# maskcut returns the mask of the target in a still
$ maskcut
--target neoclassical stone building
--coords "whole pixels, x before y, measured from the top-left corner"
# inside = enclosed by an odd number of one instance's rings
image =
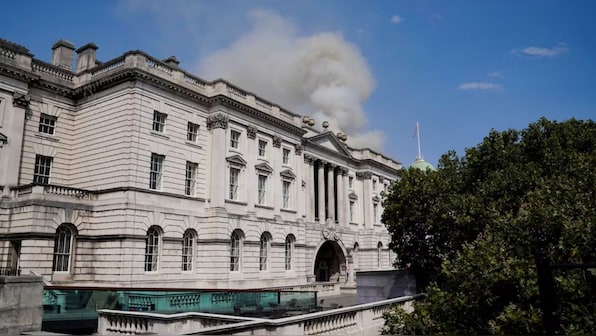
[[[23,46],[0,39],[0,267],[41,274],[51,283],[68,285],[200,288],[263,288],[323,282],[353,283],[353,270],[391,269],[394,257],[388,248],[389,237],[381,220],[383,193],[395,178],[400,163],[369,149],[354,149],[345,144],[346,135],[317,130],[314,119],[295,114],[224,80],[205,81],[180,69],[174,57],[162,61],[140,51],[131,51],[104,63],[96,59],[97,46],[91,43],[76,49],[69,41],[54,43],[51,63],[38,60]]]

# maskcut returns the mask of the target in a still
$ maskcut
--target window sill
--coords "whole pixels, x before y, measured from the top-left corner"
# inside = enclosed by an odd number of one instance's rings
[[[282,208],[281,207],[280,211],[290,213],[296,214],[297,212],[298,211],[290,209]]]
[[[197,143],[186,140],[185,143],[186,145],[197,148],[198,149],[202,149],[202,146],[198,145]]]
[[[255,204],[255,207],[260,208],[272,210],[274,209],[274,207],[260,204]]]
[[[61,141],[53,135],[44,133],[38,133],[34,135],[36,136],[36,137],[47,140],[57,142]]]
[[[151,130],[150,133],[151,135],[159,137],[170,140],[170,137],[164,133],[162,133],[155,131]]]
[[[236,200],[227,199],[226,198],[225,203],[228,203],[240,205],[247,205],[247,202],[238,201]]]

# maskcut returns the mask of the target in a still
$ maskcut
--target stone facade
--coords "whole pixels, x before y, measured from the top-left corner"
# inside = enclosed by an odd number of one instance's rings
[[[391,269],[393,256],[388,249],[389,237],[381,221],[383,193],[395,178],[401,164],[369,149],[355,149],[345,144],[345,136],[315,129],[311,118],[299,116],[221,79],[209,83],[178,68],[177,63],[162,61],[140,51],[131,51],[104,63],[95,60],[96,45],[90,43],[76,50],[70,42],[60,41],[53,46],[52,64],[33,58],[26,48],[0,38],[0,265],[43,275],[48,282],[65,285],[218,288],[258,288],[305,284],[312,281],[353,282],[353,270]],[[76,58],[76,69],[68,67]]]

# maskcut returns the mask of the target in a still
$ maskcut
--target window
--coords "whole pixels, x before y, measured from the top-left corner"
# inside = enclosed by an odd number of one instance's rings
[[[285,270],[292,270],[292,265],[293,261],[292,261],[294,245],[295,240],[293,235],[289,235],[286,237],[285,246]]]
[[[161,113],[157,111],[154,111],[153,122],[153,131],[159,132],[162,133],[165,131],[165,125],[167,117],[167,114]]]
[[[349,176],[349,180],[348,178],[349,184],[349,188],[352,189],[353,187],[353,178],[354,180],[353,176]]]
[[[48,156],[36,155],[36,158],[34,170],[34,175],[33,182],[43,184],[49,184],[50,175],[53,158]]]
[[[230,143],[230,147],[233,148],[238,149],[239,147],[240,136],[241,134],[240,132],[233,130],[231,130]]]
[[[73,236],[72,230],[66,225],[60,225],[56,231],[56,234],[54,246],[54,252],[53,271],[58,272],[66,272],[70,271],[70,262],[72,250]]]
[[[229,199],[234,200],[236,200],[238,196],[238,189],[239,181],[240,169],[231,167],[230,170],[229,191]]]
[[[194,195],[195,193],[196,179],[198,167],[198,164],[196,163],[191,162],[187,161],[186,164],[185,190],[185,195]]]
[[[182,253],[182,271],[192,271],[193,267],[193,258],[195,246],[195,238],[196,236],[193,230],[189,229],[190,230],[186,230],[183,236]]]
[[[350,222],[353,223],[354,221],[354,211],[355,203],[354,201],[350,201],[349,204],[349,208]]]
[[[188,122],[187,131],[187,141],[193,142],[197,142],[198,133],[199,129],[199,125],[191,122]]]
[[[268,267],[268,257],[269,251],[270,235],[266,232],[261,235],[260,242],[259,266],[260,271],[266,271]]]
[[[159,249],[160,239],[160,230],[156,227],[151,227],[147,232],[146,240],[145,257],[145,268],[144,266],[146,272],[156,272],[158,269]]]
[[[242,244],[242,235],[241,231],[237,230],[232,233],[230,244],[230,271],[240,271],[240,263]]]
[[[291,182],[289,181],[284,181],[286,180],[282,181],[282,186],[283,204],[283,208],[289,208],[290,206],[290,192]]]
[[[383,244],[380,242],[378,242],[377,249],[377,268],[381,268],[382,250]]]
[[[40,133],[44,133],[48,134],[53,135],[57,118],[54,116],[47,115],[42,113],[40,118],[39,129],[38,129]]]
[[[289,165],[290,155],[290,149],[284,148],[283,147],[282,156],[282,160],[283,164]]]
[[[373,223],[378,223],[378,204],[374,203],[376,204],[373,204]]]
[[[266,193],[267,181],[267,177],[268,176],[259,174],[258,177],[258,204],[265,204],[266,202]]]
[[[165,156],[152,153],[151,155],[150,178],[150,189],[157,190],[161,190],[162,186],[163,168],[163,164]]]
[[[261,140],[259,140],[258,143],[258,156],[261,157],[265,157],[266,153],[267,141]]]

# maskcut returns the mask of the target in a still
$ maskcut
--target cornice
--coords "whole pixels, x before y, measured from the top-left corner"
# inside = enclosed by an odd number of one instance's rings
[[[9,65],[5,63],[0,63],[0,73],[9,77],[26,82],[30,82],[34,81],[39,80],[40,76],[33,74],[29,72]]]

